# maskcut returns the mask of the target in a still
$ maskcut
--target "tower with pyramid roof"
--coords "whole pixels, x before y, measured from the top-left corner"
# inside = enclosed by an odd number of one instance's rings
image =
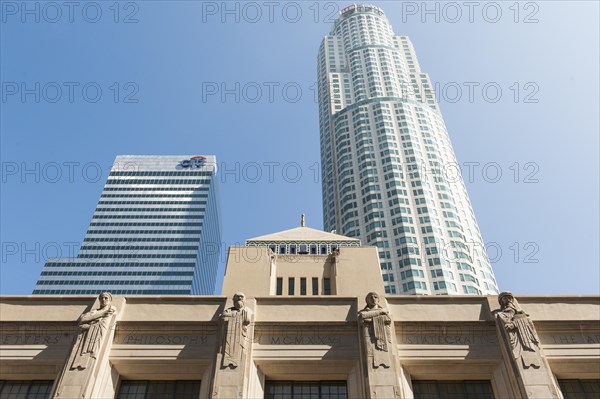
[[[227,295],[234,294],[242,285],[247,296],[293,296],[354,295],[358,288],[366,294],[371,291],[382,292],[383,287],[378,266],[378,256],[376,247],[362,246],[359,239],[344,236],[311,228],[305,225],[305,218],[302,214],[300,226],[286,230],[249,239],[244,247],[230,247],[227,262],[222,294]],[[365,273],[365,269],[372,269],[369,273]]]

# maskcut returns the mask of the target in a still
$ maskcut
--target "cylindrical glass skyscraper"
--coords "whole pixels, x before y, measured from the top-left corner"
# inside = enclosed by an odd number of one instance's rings
[[[386,294],[494,294],[499,291],[467,193],[450,141],[429,77],[421,71],[412,44],[406,36],[396,36],[382,10],[371,5],[354,5],[344,9],[321,44],[318,57],[318,78],[324,224],[326,230],[336,230],[338,234],[361,238],[363,245],[378,246]]]

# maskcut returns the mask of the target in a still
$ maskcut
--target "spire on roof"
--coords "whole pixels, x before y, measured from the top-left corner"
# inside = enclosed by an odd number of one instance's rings
[[[301,227],[305,227],[305,215],[306,214],[302,213],[301,218]]]

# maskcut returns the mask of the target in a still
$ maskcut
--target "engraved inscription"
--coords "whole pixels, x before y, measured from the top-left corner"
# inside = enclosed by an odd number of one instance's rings
[[[208,335],[147,335],[133,334],[131,335],[123,335],[116,337],[114,342],[117,344],[136,345],[203,345],[208,343]]]
[[[344,346],[355,345],[354,341],[350,342],[354,337],[351,332],[340,328],[323,328],[316,326],[312,328],[288,326],[272,326],[270,327],[264,327],[257,331],[255,335],[255,341],[261,344],[268,345],[311,345]]]
[[[75,335],[77,334],[77,329],[72,326],[41,326],[21,327],[6,325],[0,330],[0,345],[71,345]]]
[[[414,335],[402,334],[399,340],[401,344],[433,345],[469,345],[478,344],[480,345],[489,344],[492,337],[488,336],[462,335]]]
[[[282,335],[277,336],[267,336],[268,340],[268,344],[275,345],[338,345],[342,343],[342,340],[340,336],[327,336],[317,337],[319,336],[298,335],[294,337],[290,336]]]
[[[541,337],[544,344],[558,344],[556,345],[565,344],[600,344],[600,334],[545,334]]]
[[[482,325],[460,325],[446,324],[424,323],[414,323],[412,324],[403,324],[396,327],[398,334],[398,343],[402,345],[483,345],[496,344],[498,340],[495,331],[490,326]]]

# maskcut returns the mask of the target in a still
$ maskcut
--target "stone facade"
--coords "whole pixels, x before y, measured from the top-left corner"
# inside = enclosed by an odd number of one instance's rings
[[[55,380],[54,397],[64,397],[65,388],[81,392],[77,397],[114,398],[121,380],[201,380],[200,397],[237,398],[264,398],[265,380],[346,381],[349,398],[412,398],[414,380],[490,380],[495,398],[527,398],[560,397],[556,379],[597,379],[600,374],[600,301],[598,297],[563,296],[559,297],[519,296],[520,307],[527,313],[539,339],[539,367],[524,368],[511,349],[496,315],[500,309],[496,296],[440,297],[391,296],[378,300],[390,319],[389,330],[383,318],[382,322],[386,352],[373,363],[373,351],[381,351],[370,337],[376,329],[362,328],[359,313],[366,305],[363,297],[336,296],[292,297],[263,296],[246,299],[245,307],[252,311],[245,336],[241,331],[229,345],[239,345],[237,367],[223,366],[223,346],[229,335],[223,327],[223,313],[233,305],[230,297],[114,297],[115,322],[103,337],[103,342],[90,369],[70,369],[69,359],[78,354],[77,340],[81,333],[77,323],[78,318],[95,307],[93,297],[62,297],[29,296],[1,298],[0,374],[3,380]],[[81,386],[74,387],[69,381],[80,382]]]
[[[560,380],[583,381],[594,387],[600,383],[600,296],[515,296],[507,292],[496,296],[384,296],[377,252],[374,247],[347,246],[325,254],[281,255],[264,246],[230,247],[222,296],[58,296],[0,296],[0,389],[33,380],[45,380],[51,398],[89,398],[98,399],[144,397],[124,395],[122,387],[143,382],[195,380],[193,398],[271,398],[288,397],[273,393],[283,385],[305,387],[301,381],[326,382],[343,393],[333,396],[320,395],[321,384],[312,386],[316,393],[310,398],[446,398],[443,394],[424,396],[423,389],[469,386],[468,380],[483,384],[488,393],[477,398],[570,398],[561,391]],[[303,230],[305,242],[311,242],[311,230]]]

